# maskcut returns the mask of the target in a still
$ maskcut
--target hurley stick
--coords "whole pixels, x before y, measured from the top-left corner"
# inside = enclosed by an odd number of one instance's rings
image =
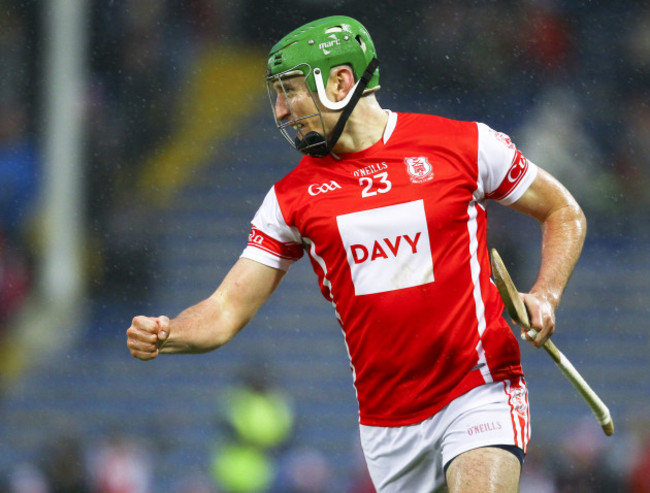
[[[614,425],[608,408],[588,384],[571,363],[550,339],[544,343],[543,347],[553,360],[560,370],[585,400],[601,425],[604,432],[608,436],[614,434]],[[491,250],[491,261],[494,280],[508,312],[513,321],[526,329],[529,337],[533,340],[537,335],[537,331],[531,328],[527,310],[503,262],[495,248]]]

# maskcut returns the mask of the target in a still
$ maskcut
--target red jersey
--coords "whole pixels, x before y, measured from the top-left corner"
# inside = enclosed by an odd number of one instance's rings
[[[242,256],[285,271],[307,251],[324,297],[332,303],[348,349],[362,424],[374,426],[401,426],[416,423],[430,417],[456,397],[481,384],[522,376],[518,342],[502,315],[503,306],[492,280],[486,241],[486,198],[509,204],[520,198],[536,176],[537,168],[523,157],[507,136],[479,123],[456,121],[430,115],[391,113],[383,139],[364,151],[320,158],[304,157],[296,168],[272,187],[253,220],[249,242]]]

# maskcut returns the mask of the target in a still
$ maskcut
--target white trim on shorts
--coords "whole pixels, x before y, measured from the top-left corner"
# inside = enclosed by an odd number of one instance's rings
[[[369,472],[378,493],[394,493],[406,491],[416,493],[433,492],[445,483],[444,466],[458,455],[477,448],[499,445],[514,445],[526,452],[530,436],[530,422],[527,390],[524,378],[512,381],[492,382],[478,387],[457,398],[435,415],[415,425],[396,427],[379,427],[360,425],[361,442]]]

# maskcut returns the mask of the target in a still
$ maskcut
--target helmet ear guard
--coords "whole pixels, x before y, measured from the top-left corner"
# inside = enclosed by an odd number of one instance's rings
[[[346,123],[356,105],[362,96],[365,89],[379,65],[379,61],[375,56],[371,61],[360,80],[357,83],[354,88],[348,95],[352,94],[349,101],[343,110],[340,116],[327,144],[328,153],[332,151],[342,133]]]
[[[362,80],[360,79],[356,82],[354,86],[343,100],[336,102],[331,101],[326,94],[325,85],[324,81],[325,77],[320,68],[316,67],[313,71],[317,92],[322,105],[331,110],[335,111],[343,109],[350,101],[356,88]]]

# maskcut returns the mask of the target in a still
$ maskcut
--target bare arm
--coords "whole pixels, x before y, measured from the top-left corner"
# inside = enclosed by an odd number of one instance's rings
[[[186,309],[171,321],[166,317],[151,317],[139,316],[134,318],[131,326],[127,331],[127,344],[133,356],[143,360],[155,358],[158,354],[185,353],[200,353],[210,351],[218,348],[233,338],[251,319],[276,288],[284,276],[284,272],[245,258],[239,260],[232,268],[216,291],[208,298]]]
[[[522,295],[531,317],[531,325],[540,332],[533,344],[539,348],[555,331],[555,311],[560,302],[561,297],[581,253],[586,233],[586,220],[581,208],[566,188],[548,173],[540,169],[538,175],[533,183],[520,199],[511,206],[515,210],[530,215],[540,221],[542,229],[541,264],[537,279],[529,293]]]

